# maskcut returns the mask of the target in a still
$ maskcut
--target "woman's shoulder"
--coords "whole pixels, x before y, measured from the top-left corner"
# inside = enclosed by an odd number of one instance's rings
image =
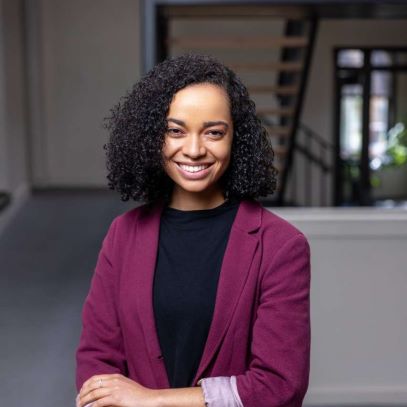
[[[131,234],[135,233],[140,222],[142,222],[154,216],[160,208],[160,203],[145,203],[139,205],[124,212],[114,217],[110,225],[108,230],[107,235],[111,240],[116,240],[122,238],[127,239]]]
[[[296,226],[276,213],[271,207],[265,207],[262,202],[254,199],[244,199],[240,202],[243,206],[241,209],[241,214],[248,219],[248,223],[255,224],[259,226],[262,231],[267,231],[275,233],[281,233],[289,235],[294,235],[302,233]]]
[[[157,210],[159,206],[158,202],[153,203],[143,203],[122,213],[118,215],[113,219],[112,224],[116,229],[121,231],[125,231],[129,228],[132,228],[139,222],[149,215],[153,215],[155,210]]]
[[[307,242],[307,238],[302,230],[288,220],[284,218],[280,215],[276,213],[272,207],[265,207],[262,203],[258,202],[259,209],[261,212],[261,226],[260,231],[263,239],[269,239],[276,243],[280,241],[283,243],[291,239],[296,237]]]

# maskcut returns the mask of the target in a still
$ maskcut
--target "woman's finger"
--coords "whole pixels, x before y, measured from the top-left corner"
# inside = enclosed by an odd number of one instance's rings
[[[111,388],[98,388],[100,389],[96,389],[92,390],[85,395],[84,396],[80,396],[78,400],[79,407],[83,407],[90,403],[94,402],[107,396],[111,394],[112,390]]]
[[[85,396],[85,395],[94,390],[101,388],[108,387],[112,380],[117,378],[117,377],[121,375],[108,375],[104,374],[106,375],[97,375],[93,376],[85,382],[84,383],[79,393],[81,397]]]
[[[107,396],[97,400],[98,401],[93,402],[91,406],[89,407],[116,407],[116,406],[112,397],[111,396]]]

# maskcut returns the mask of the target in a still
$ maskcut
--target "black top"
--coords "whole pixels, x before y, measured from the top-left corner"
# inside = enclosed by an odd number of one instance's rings
[[[159,242],[153,292],[153,304],[158,336],[169,380],[171,387],[190,387],[200,362],[212,319],[215,303],[217,285],[223,258],[231,227],[239,206],[239,201],[228,200],[213,209],[186,211],[165,207],[161,216]]]

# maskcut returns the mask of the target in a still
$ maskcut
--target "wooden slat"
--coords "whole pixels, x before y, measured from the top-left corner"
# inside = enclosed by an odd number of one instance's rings
[[[274,162],[273,165],[279,172],[279,175],[277,176],[280,176],[284,170],[285,169],[283,164]]]
[[[286,146],[274,145],[273,146],[273,150],[276,155],[282,157],[280,156],[284,156],[288,154],[288,148]]]
[[[196,37],[176,38],[171,38],[167,39],[167,45],[184,48],[227,48],[231,49],[250,48],[279,48],[283,47],[288,48],[295,48],[306,47],[308,44],[308,38],[301,36],[291,36],[287,37],[255,37],[251,38],[245,37],[221,38]]]
[[[283,86],[273,85],[259,85],[257,86],[249,86],[248,89],[249,93],[272,93],[280,95],[294,95],[298,94],[299,90],[298,86],[294,85]]]
[[[263,71],[292,72],[298,72],[302,71],[303,67],[302,62],[270,62],[268,63],[227,63],[225,64],[233,70],[240,71]]]
[[[304,6],[248,5],[231,5],[227,6],[214,4],[216,5],[213,5],[166,6],[162,8],[162,11],[165,16],[171,18],[206,18],[221,17],[222,19],[229,18],[242,18],[246,19],[251,17],[262,18],[279,17],[293,19],[305,19],[309,14],[309,8]]]
[[[258,114],[262,114],[269,115],[285,117],[290,117],[294,116],[295,110],[294,112],[294,108],[258,108],[257,111]]]
[[[270,136],[286,137],[290,136],[292,130],[291,127],[287,126],[274,126],[264,125],[267,131]]]

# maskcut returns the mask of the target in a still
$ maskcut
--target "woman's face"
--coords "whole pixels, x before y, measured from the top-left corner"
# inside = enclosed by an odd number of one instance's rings
[[[171,103],[167,117],[167,128],[163,148],[164,168],[169,177],[175,182],[174,192],[193,193],[215,191],[219,192],[218,181],[230,163],[233,132],[233,128],[228,95],[222,87],[206,83],[201,84],[194,84],[182,89],[175,94]]]

